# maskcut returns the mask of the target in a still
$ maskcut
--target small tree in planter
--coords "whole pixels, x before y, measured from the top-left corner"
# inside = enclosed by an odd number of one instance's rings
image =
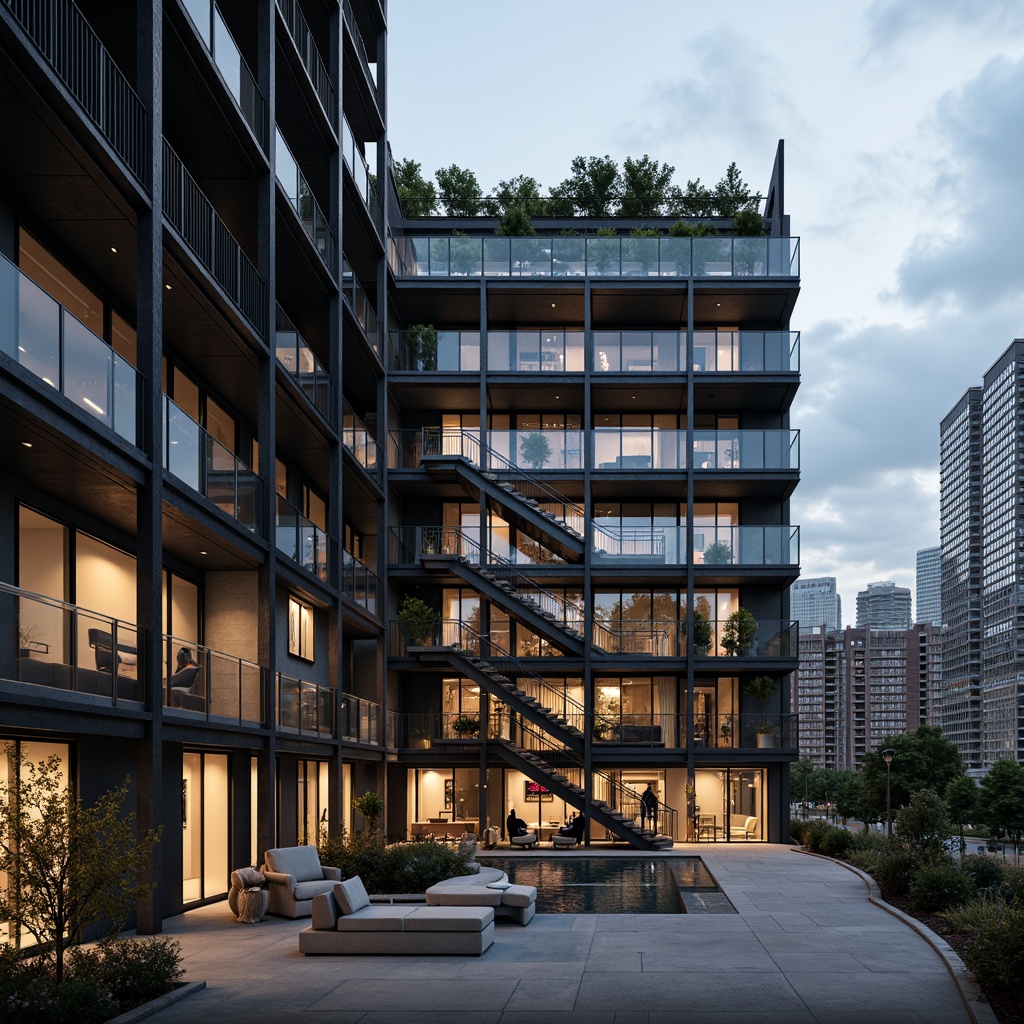
[[[522,438],[520,445],[520,457],[535,470],[542,469],[548,461],[552,454],[550,444],[544,434],[537,432],[533,432]]]
[[[366,829],[363,836],[366,841],[371,842],[378,838],[378,822],[385,809],[384,798],[374,791],[368,791],[353,800],[352,805],[355,810],[362,815],[366,823]]]
[[[698,605],[693,614],[693,640],[695,653],[706,654],[711,644],[713,637],[713,627],[705,610]]]
[[[710,545],[704,552],[704,564],[713,565],[733,564],[733,554],[731,546],[723,541],[719,541]]]
[[[453,730],[460,738],[472,737],[478,735],[480,730],[480,722],[479,718],[466,715],[460,715],[453,720],[452,725]]]
[[[424,370],[437,370],[438,333],[434,325],[416,324],[410,326],[405,333],[406,341],[413,357],[416,362],[416,368]]]
[[[397,617],[400,626],[411,643],[415,645],[425,646],[434,643],[440,620],[439,614],[422,600],[407,594],[403,599]]]
[[[762,722],[754,728],[758,737],[767,737],[774,736],[775,727],[768,722],[768,705],[776,689],[776,681],[772,676],[760,675],[750,680],[745,689],[746,694],[761,706]],[[770,745],[770,741],[765,740],[764,745]],[[759,745],[763,745],[760,738]]]
[[[729,615],[723,628],[721,646],[729,656],[736,656],[746,653],[756,637],[758,628],[756,619],[750,611],[741,607]]]

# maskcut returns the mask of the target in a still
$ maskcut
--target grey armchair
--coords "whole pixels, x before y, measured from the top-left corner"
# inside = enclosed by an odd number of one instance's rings
[[[270,896],[269,913],[284,917],[297,918],[311,915],[313,899],[317,895],[331,891],[335,882],[341,880],[341,869],[321,866],[316,848],[310,845],[266,850],[263,863],[260,869],[264,874]]]

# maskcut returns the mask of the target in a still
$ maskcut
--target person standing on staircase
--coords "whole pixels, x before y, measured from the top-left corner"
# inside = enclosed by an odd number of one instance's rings
[[[640,804],[640,810],[641,828],[646,828],[646,819],[650,819],[650,827],[651,831],[657,833],[657,815],[659,803],[658,799],[652,788],[652,784],[648,783],[647,787],[641,797]]]

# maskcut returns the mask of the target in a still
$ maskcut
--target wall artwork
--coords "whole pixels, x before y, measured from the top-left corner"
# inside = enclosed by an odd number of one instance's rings
[[[445,809],[452,809],[454,801],[454,780],[449,778],[444,780],[444,805]]]
[[[182,828],[187,830],[188,824],[188,780],[183,778],[182,783]]]
[[[554,802],[554,794],[544,786],[532,781],[526,781],[524,784],[524,800],[532,802]]]

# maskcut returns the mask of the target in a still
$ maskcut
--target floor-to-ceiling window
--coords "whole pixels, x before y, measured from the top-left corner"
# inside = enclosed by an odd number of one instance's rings
[[[297,834],[300,845],[318,845],[320,830],[327,827],[329,813],[328,808],[328,763],[323,761],[301,760],[298,762],[297,823]]]
[[[228,863],[230,806],[228,756],[224,754],[185,751],[183,755],[182,772],[182,880],[183,902],[188,904],[224,894],[227,890],[229,873]]]
[[[708,769],[697,769],[694,774],[694,838],[700,841],[747,842],[766,838],[765,815],[767,807],[766,773],[764,769],[729,768],[716,770]]]

